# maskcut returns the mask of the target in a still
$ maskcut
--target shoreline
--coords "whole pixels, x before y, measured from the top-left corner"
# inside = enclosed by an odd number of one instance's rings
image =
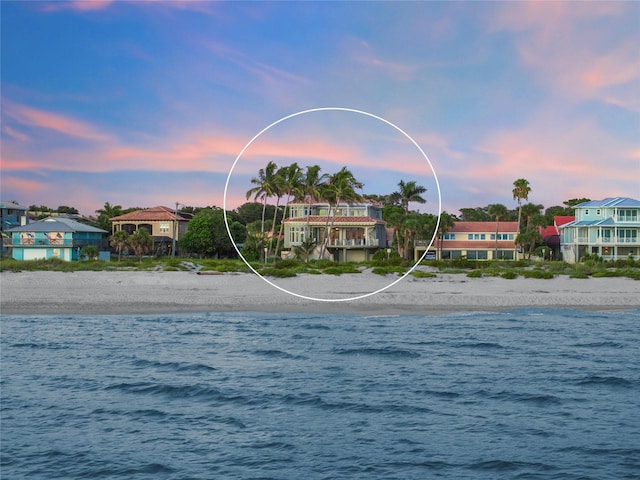
[[[561,276],[550,279],[504,279],[497,277],[470,278],[460,274],[439,274],[432,278],[396,277],[371,274],[315,275],[304,274],[284,279],[269,279],[278,289],[253,273],[227,273],[219,275],[198,275],[192,272],[121,271],[115,272],[65,272],[32,271],[28,272],[0,272],[0,315],[105,315],[209,312],[320,313],[337,313],[384,316],[401,314],[440,315],[450,313],[510,310],[524,308],[566,308],[599,311],[620,311],[640,308],[638,293],[640,281],[621,277],[578,279]],[[281,290],[280,288],[299,295],[317,298],[325,301],[304,299]]]

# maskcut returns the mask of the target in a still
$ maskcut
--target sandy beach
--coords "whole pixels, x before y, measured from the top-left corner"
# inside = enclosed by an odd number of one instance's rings
[[[597,310],[640,309],[640,282],[625,278],[606,278],[572,279],[563,275],[549,280],[535,279],[469,278],[462,274],[439,274],[433,278],[416,278],[409,276],[390,286],[398,277],[391,276],[383,277],[368,273],[335,276],[329,275],[304,275],[283,279],[269,279],[274,285],[253,274],[230,273],[217,275],[201,275],[191,272],[120,271],[114,272],[0,272],[0,314],[127,314],[222,311],[301,312],[331,313],[335,312],[374,315],[411,314],[437,314],[466,311],[487,311],[534,307],[561,307]],[[380,293],[368,294],[384,288]]]

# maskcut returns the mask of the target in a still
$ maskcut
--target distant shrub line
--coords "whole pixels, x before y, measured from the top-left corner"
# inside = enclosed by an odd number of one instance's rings
[[[578,279],[613,277],[624,277],[640,280],[640,263],[632,260],[620,260],[613,262],[603,262],[591,259],[575,264],[569,264],[565,262],[496,261],[475,261],[462,259],[432,260],[423,262],[412,271],[411,275],[416,278],[429,278],[442,274],[465,274],[468,278],[497,277],[508,279],[522,278],[550,279],[560,275],[564,275]],[[250,268],[241,260],[217,259],[191,259],[167,257],[163,258],[145,258],[141,261],[129,258],[118,261],[91,260],[68,262],[57,259],[19,261],[4,257],[0,261],[0,271],[60,271],[64,272],[85,271],[151,270],[176,271],[188,271],[196,267],[199,272],[251,272]],[[252,269],[264,276],[279,278],[294,277],[299,274],[327,274],[331,275],[358,274],[368,270],[377,275],[403,275],[415,265],[395,255],[388,255],[384,251],[384,255],[376,254],[372,260],[367,262],[336,262],[328,260],[313,260],[307,263],[296,259],[278,260],[267,264],[256,262],[251,263]]]

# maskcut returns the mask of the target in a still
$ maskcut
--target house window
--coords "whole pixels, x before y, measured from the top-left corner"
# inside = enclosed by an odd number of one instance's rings
[[[599,216],[601,214],[601,210],[599,209],[597,209],[596,214],[597,215]]]
[[[444,240],[455,240],[456,238],[456,234],[454,233],[445,233],[444,236]]]
[[[291,226],[289,233],[289,241],[293,244],[298,244],[303,242],[305,237],[305,232],[306,228],[302,226]]]
[[[636,209],[622,209],[618,211],[618,221],[623,222],[636,222],[638,218],[638,210]]]
[[[584,213],[586,217],[587,216],[589,215],[589,209],[585,209]]]
[[[638,230],[634,229],[620,229],[619,231],[619,235],[620,243],[635,243],[637,242],[637,238]]]
[[[159,225],[159,232],[162,233],[169,233],[170,229],[170,223],[168,222],[161,222]]]

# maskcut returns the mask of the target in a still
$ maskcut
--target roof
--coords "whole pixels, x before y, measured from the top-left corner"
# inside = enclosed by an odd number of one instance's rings
[[[594,200],[575,205],[574,208],[594,208],[598,207],[602,208],[611,207],[640,207],[640,201],[638,200],[627,197],[609,197],[602,200]]]
[[[386,223],[382,219],[365,216],[316,216],[312,215],[309,216],[289,218],[284,219],[284,222],[291,223],[306,223],[307,221],[311,224],[324,226],[327,222],[327,220],[335,225],[349,225],[364,224],[368,225],[375,224],[382,224]]]
[[[38,221],[31,222],[26,225],[17,227],[7,230],[7,232],[77,232],[100,233],[110,233],[106,231],[77,221],[66,217],[48,217],[48,218]]]
[[[502,233],[508,232],[509,233],[518,233],[518,222],[489,222],[457,221],[452,228],[447,231],[450,233],[477,233],[496,232],[496,227],[498,227],[498,231]]]
[[[20,205],[15,202],[9,201],[0,201],[0,209],[11,209],[27,211],[29,207],[25,207]]]
[[[559,227],[566,224],[574,221],[575,220],[575,216],[554,216],[553,219],[555,226]]]
[[[178,215],[175,214],[175,210],[164,206],[157,206],[151,208],[140,210],[117,216],[111,218],[110,222],[133,221],[173,221],[177,219],[179,221],[188,221],[191,219],[191,215],[177,213]]]

